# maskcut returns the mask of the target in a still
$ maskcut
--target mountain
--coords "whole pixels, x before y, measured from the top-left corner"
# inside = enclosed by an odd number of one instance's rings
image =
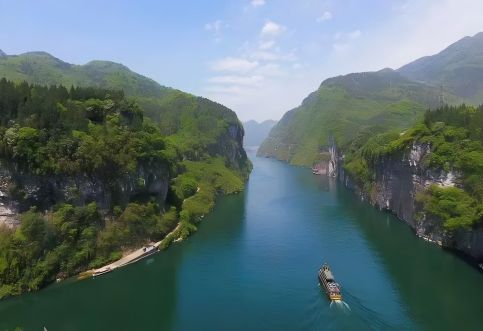
[[[81,87],[92,87],[108,89],[121,90],[140,105],[146,115],[157,123],[165,135],[173,136],[173,140],[182,140],[183,144],[178,144],[183,153],[200,154],[197,150],[201,146],[218,145],[205,150],[213,151],[223,148],[219,143],[221,136],[226,136],[227,132],[222,123],[236,126],[238,131],[243,136],[243,130],[235,113],[228,108],[204,98],[195,96],[175,89],[163,86],[153,80],[132,71],[124,65],[108,61],[92,61],[84,65],[78,65],[67,63],[45,52],[29,52],[18,55],[8,55],[0,58],[0,76],[15,82],[25,81],[32,84],[47,85],[56,85],[60,84],[68,88],[72,86]],[[244,152],[233,154],[234,160],[230,160],[230,164],[241,169],[245,167],[245,159]]]
[[[251,165],[243,148],[244,129],[234,112],[220,104],[163,86],[116,63],[103,61],[93,61],[81,66],[67,63],[45,52],[33,52],[15,56],[9,55],[0,57],[0,298],[38,289],[59,278],[66,278],[88,269],[96,268],[120,258],[127,249],[137,248],[149,242],[162,241],[162,249],[176,239],[183,239],[196,230],[196,224],[213,208],[217,194],[229,194],[241,191],[251,169]]]
[[[65,62],[45,52],[29,52],[18,55],[12,55],[4,56],[0,61],[0,72],[2,76],[14,81],[26,81],[30,83],[44,85],[50,85],[61,84],[68,87],[72,85],[76,86],[87,87],[85,86],[117,89],[123,89],[127,95],[148,96],[160,96],[171,89],[162,86],[150,79],[134,72],[133,72],[123,65],[108,61],[92,61],[84,65],[76,65]]]
[[[2,57],[6,56],[6,53],[4,52],[0,49],[0,57]]]
[[[325,156],[321,154],[328,144],[331,135],[340,146],[347,146],[363,129],[374,126],[402,129],[410,125],[421,116],[428,107],[437,107],[440,102],[440,93],[439,89],[417,82],[411,81],[392,69],[384,69],[380,71],[357,73],[326,79],[321,85],[318,90],[312,93],[303,101],[301,106],[287,112],[270,133],[268,138],[264,141],[258,151],[259,155],[273,157],[299,165],[311,166]],[[446,98],[448,102],[455,103],[460,99],[448,94]]]
[[[260,123],[254,120],[250,120],[243,123],[244,131],[245,129],[244,146],[259,146],[268,135],[273,126],[277,123],[277,121],[271,120],[267,120]]]
[[[483,260],[483,157],[483,107],[461,104],[482,102],[483,90],[483,33],[460,40],[436,55],[417,60],[397,70],[385,69],[376,72],[356,73],[327,79],[296,108],[287,112],[274,128],[258,150],[258,155],[272,157],[295,164],[313,167],[314,173],[329,175],[373,205],[392,212],[413,228],[417,235],[442,246],[459,251],[479,263]]]
[[[45,52],[30,52],[22,54],[0,57],[0,77],[4,77],[9,80],[17,82],[26,81],[33,84],[48,85],[56,85],[84,87],[94,87],[121,90],[129,97],[134,97],[142,107],[146,115],[161,125],[166,134],[171,134],[186,127],[192,127],[191,119],[197,112],[204,113],[217,109],[221,118],[230,118],[237,121],[236,115],[229,109],[209,100],[199,97],[171,88],[163,86],[153,80],[132,71],[124,65],[108,61],[92,61],[84,65],[76,65],[65,62]]]
[[[463,98],[470,103],[477,104],[483,103],[483,31],[471,37],[466,37],[449,46],[438,54],[421,58],[410,63],[398,69],[398,72],[410,79],[426,83],[438,87],[442,86],[444,90]]]

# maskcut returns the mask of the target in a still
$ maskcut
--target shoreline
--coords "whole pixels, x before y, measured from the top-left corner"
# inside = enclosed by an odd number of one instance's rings
[[[179,228],[181,223],[178,223],[176,227],[170,232],[161,240],[157,242],[151,242],[139,248],[134,250],[130,250],[123,252],[123,256],[119,259],[101,267],[94,269],[87,270],[78,274],[77,277],[78,280],[83,280],[91,277],[95,277],[95,274],[102,275],[136,262],[144,258],[154,254],[167,247],[166,244],[168,241],[179,242],[180,240],[172,238],[174,234]],[[153,247],[153,252],[147,252],[146,250],[149,246]]]

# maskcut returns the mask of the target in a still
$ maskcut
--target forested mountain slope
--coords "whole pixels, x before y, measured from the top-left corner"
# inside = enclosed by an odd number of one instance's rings
[[[0,298],[38,289],[59,277],[63,278],[119,258],[122,251],[165,236],[176,227],[168,239],[185,238],[196,229],[196,223],[213,208],[216,195],[233,193],[242,190],[251,165],[242,146],[244,130],[235,113],[220,104],[160,85],[116,63],[95,61],[83,66],[70,65],[45,53],[28,53],[18,56],[0,55]]]
[[[286,113],[275,127],[259,149],[259,155],[269,156],[284,160],[294,164],[310,166],[320,160],[320,152],[328,146],[329,136],[333,136],[339,146],[347,146],[362,130],[375,125],[383,128],[406,128],[419,119],[428,107],[437,107],[440,103],[440,93],[439,89],[407,79],[397,72],[390,69],[384,69],[377,72],[356,73],[327,79],[321,85],[318,90],[309,95],[300,106]],[[460,99],[454,96],[447,95],[447,101],[455,103]]]

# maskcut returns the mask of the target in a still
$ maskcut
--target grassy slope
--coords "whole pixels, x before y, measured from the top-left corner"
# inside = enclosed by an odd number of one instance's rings
[[[464,98],[469,102],[475,104],[483,103],[483,31],[472,37],[466,37],[451,45],[436,55],[421,58],[402,67],[397,71],[405,76],[413,80],[422,81],[437,87],[443,86],[444,90]]]
[[[387,69],[376,72],[359,73],[336,77],[324,81],[318,90],[305,99],[301,106],[288,112],[274,128],[259,150],[259,154],[273,156],[280,159],[288,161],[293,164],[310,166],[318,160],[320,148],[327,145],[329,136],[332,135],[340,147],[347,146],[354,137],[363,129],[375,125],[402,129],[407,127],[419,118],[427,107],[435,107],[439,102],[439,90],[425,85],[407,80],[395,71]],[[453,103],[459,100],[455,97],[447,96],[448,101]]]

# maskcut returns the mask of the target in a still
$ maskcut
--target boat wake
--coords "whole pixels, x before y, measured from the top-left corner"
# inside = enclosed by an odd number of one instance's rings
[[[342,300],[333,300],[332,302],[331,300],[330,306],[331,310],[334,306],[336,309],[340,309],[347,313],[350,313],[351,311],[350,307],[347,303]]]

